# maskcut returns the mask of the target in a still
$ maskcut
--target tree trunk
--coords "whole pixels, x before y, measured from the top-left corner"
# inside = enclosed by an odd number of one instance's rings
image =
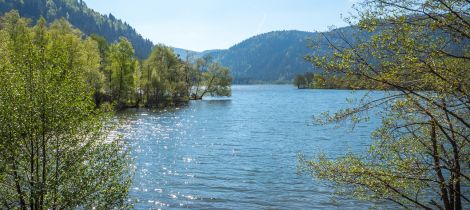
[[[430,121],[431,125],[431,131],[430,135],[431,135],[432,148],[434,163],[434,169],[437,175],[439,181],[438,182],[440,189],[440,194],[444,204],[444,208],[447,210],[452,210],[449,200],[445,179],[442,172],[440,162],[439,153],[437,143],[436,123],[434,119]]]

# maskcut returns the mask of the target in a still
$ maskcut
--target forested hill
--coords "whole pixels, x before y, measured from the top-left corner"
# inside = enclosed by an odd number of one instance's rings
[[[49,22],[51,22],[56,19],[64,18],[87,35],[96,34],[103,36],[111,43],[117,41],[122,36],[127,38],[132,44],[138,57],[144,59],[148,57],[153,47],[153,43],[149,40],[144,38],[139,34],[127,23],[115,18],[112,14],[107,15],[103,15],[87,7],[87,5],[81,0],[0,0],[0,16],[13,9],[18,10],[21,16],[31,18],[34,22],[42,16]]]
[[[200,53],[177,48],[172,48],[182,59],[186,59],[188,52],[196,58],[209,55],[216,61],[230,68],[235,83],[247,83],[285,81],[290,81],[298,74],[318,71],[309,63],[304,60],[305,56],[312,53],[323,54],[331,52],[323,37],[317,33],[298,31],[275,31],[252,37],[225,50],[209,50]],[[112,14],[103,15],[87,7],[86,3],[81,0],[0,0],[0,16],[13,9],[18,10],[21,16],[32,19],[34,24],[42,15],[49,23],[57,19],[64,18],[87,35],[96,34],[104,37],[111,43],[118,41],[121,36],[126,37],[133,45],[136,55],[141,59],[147,59],[154,45],[150,40],[144,38],[139,34],[127,23],[115,18]],[[311,42],[321,45],[318,49],[313,50],[308,47]],[[346,32],[351,32],[351,27],[337,29]],[[331,35],[335,32],[328,32],[327,35]]]
[[[298,31],[275,31],[252,37],[226,50],[203,52],[206,55],[211,55],[213,59],[230,68],[234,77],[234,82],[239,83],[273,82],[278,81],[291,81],[297,74],[301,74],[305,72],[319,71],[313,67],[311,63],[305,61],[304,57],[309,54],[318,54],[323,55],[331,52],[326,41],[322,35],[317,33]],[[338,31],[348,36],[355,30],[350,27],[344,27],[324,34],[333,38]],[[319,46],[314,49],[308,48],[312,43]]]
[[[289,80],[298,73],[312,70],[312,66],[304,60],[304,56],[309,53],[307,38],[313,35],[312,33],[297,31],[275,31],[253,37],[233,46],[227,50],[207,53],[213,57],[213,58],[231,69],[236,83],[246,83],[264,81]]]

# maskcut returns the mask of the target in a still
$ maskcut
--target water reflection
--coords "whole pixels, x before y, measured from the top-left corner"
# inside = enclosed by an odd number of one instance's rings
[[[201,101],[204,102],[208,104],[211,104],[223,106],[230,106],[232,104],[232,100],[229,98],[224,98],[220,99],[215,99],[205,100]]]
[[[136,170],[131,196],[137,199],[136,209],[178,209],[183,208],[206,209],[262,209],[266,208],[285,209],[307,209],[318,208],[361,209],[369,207],[367,203],[351,200],[336,199],[332,194],[331,186],[314,180],[310,177],[297,175],[296,166],[296,155],[301,152],[312,156],[324,151],[332,155],[340,155],[347,151],[356,152],[365,152],[370,142],[369,133],[378,122],[373,120],[367,124],[359,125],[353,134],[347,128],[321,127],[310,127],[311,115],[347,106],[345,99],[351,96],[350,91],[297,90],[290,86],[234,86],[231,99],[214,99],[191,102],[188,106],[163,111],[149,110],[129,110],[119,115],[129,123],[121,132],[132,146]]]

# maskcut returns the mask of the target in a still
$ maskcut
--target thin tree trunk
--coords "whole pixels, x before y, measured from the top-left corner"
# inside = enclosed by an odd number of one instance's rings
[[[27,210],[26,205],[24,198],[24,193],[22,191],[20,182],[19,177],[17,172],[18,168],[17,169],[16,161],[13,156],[12,160],[13,164],[13,172],[15,183],[16,190],[18,194],[20,201],[20,209],[25,210],[26,208]]]
[[[41,144],[42,148],[42,173],[41,190],[39,202],[39,205],[41,209],[44,204],[44,197],[47,192],[46,189],[46,185],[47,181],[46,179],[47,167],[46,169],[47,164],[46,145],[47,144],[46,139],[46,121],[44,103],[43,105],[43,109],[42,122],[43,126],[42,131],[42,140]]]
[[[447,210],[451,210],[449,199],[444,176],[443,176],[440,164],[439,154],[438,150],[437,141],[436,124],[435,120],[431,120],[431,138],[433,154],[434,164],[434,169],[436,173],[439,180],[440,193],[444,204],[444,208]]]
[[[202,99],[205,94],[208,93],[212,85],[213,81],[215,78],[215,76],[213,76],[210,81],[208,85],[204,91],[200,96],[199,98],[198,96],[198,99]]]
[[[461,189],[460,176],[461,170],[460,166],[459,149],[457,144],[455,140],[456,140],[453,123],[451,121],[450,117],[448,113],[446,113],[446,118],[448,125],[449,123],[449,128],[451,131],[451,135],[452,139],[450,142],[452,146],[453,152],[453,165],[451,166],[452,170],[451,175],[452,179],[449,185],[451,185],[452,189],[451,197],[453,198],[451,201],[453,205],[452,205],[454,209],[462,209],[461,196]],[[445,107],[446,105],[445,100],[443,103]]]
[[[30,209],[34,209],[35,187],[35,157],[33,129],[32,126],[34,125],[33,120],[34,113],[33,109],[34,105],[33,98],[33,93],[34,89],[33,84],[33,68],[31,62],[33,62],[29,60],[27,61],[29,73],[28,83],[29,87],[28,88],[29,102],[31,103],[29,109],[29,136],[30,155],[29,159],[30,167],[30,179],[29,181],[30,187],[29,191],[30,195],[29,199]]]

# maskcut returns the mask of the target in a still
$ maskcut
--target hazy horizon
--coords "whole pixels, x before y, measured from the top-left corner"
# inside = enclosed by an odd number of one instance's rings
[[[144,0],[137,2],[125,0],[117,0],[109,5],[109,1],[85,0],[89,7],[103,14],[112,14],[117,18],[130,24],[139,34],[155,43],[162,43],[173,47],[196,51],[219,49],[226,49],[240,42],[253,36],[273,31],[294,30],[313,32],[318,31],[326,31],[329,26],[342,27],[348,25],[341,19],[341,14],[346,15],[350,10],[355,0],[333,0],[329,1],[309,0],[295,0],[291,1],[279,0],[260,0],[253,2],[246,0],[233,1],[223,0],[203,0],[199,1],[179,0],[171,1],[153,0]]]

